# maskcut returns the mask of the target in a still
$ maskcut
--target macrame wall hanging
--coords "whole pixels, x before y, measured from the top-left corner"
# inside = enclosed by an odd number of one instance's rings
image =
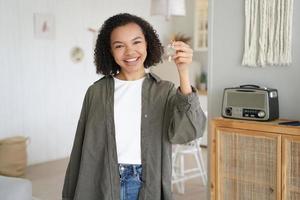
[[[245,35],[244,52],[242,64],[246,66],[259,67],[270,65],[289,65],[292,61],[291,49],[292,45],[292,27],[293,5],[293,0],[245,0]]]

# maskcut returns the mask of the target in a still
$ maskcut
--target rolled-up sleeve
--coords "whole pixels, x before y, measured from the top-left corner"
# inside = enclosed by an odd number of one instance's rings
[[[176,90],[173,85],[169,93],[167,103],[166,115],[169,119],[167,120],[168,132],[169,139],[171,143],[176,144],[181,144],[189,142],[198,138],[202,136],[205,128],[206,122],[206,117],[200,105],[198,94],[196,89],[192,86],[192,92],[187,95],[182,94],[179,88]]]

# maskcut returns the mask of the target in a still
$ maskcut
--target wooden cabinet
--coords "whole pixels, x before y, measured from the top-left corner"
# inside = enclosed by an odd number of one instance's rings
[[[283,136],[282,139],[283,143],[282,150],[282,183],[283,199],[292,200],[299,200],[300,198],[300,136]]]
[[[267,122],[259,122],[218,118],[211,121],[211,200],[278,200],[282,199],[287,200],[300,200],[300,127],[278,125],[279,121]]]

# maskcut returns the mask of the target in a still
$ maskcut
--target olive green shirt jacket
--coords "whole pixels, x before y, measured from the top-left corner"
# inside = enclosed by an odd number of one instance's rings
[[[159,77],[152,73],[147,73],[142,86],[141,152],[142,170],[142,186],[139,195],[139,200],[172,200],[171,188],[172,164],[172,144],[177,143],[186,143],[202,136],[205,126],[206,118],[200,106],[199,99],[195,89],[188,95],[183,95],[178,88],[176,91],[173,83],[161,80]],[[64,200],[120,200],[120,179],[117,158],[114,121],[114,81],[112,76],[105,76],[89,87],[85,96],[77,129],[68,167],[66,172],[62,195]]]

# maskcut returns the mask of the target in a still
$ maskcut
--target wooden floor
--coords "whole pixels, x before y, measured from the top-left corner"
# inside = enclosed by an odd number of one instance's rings
[[[29,166],[26,173],[26,177],[32,181],[33,188],[33,192],[34,200],[60,200],[64,177],[68,161],[68,159],[63,159],[40,164]],[[175,186],[173,192],[174,196],[174,200],[205,200],[207,197],[207,188],[202,183],[199,177],[191,180],[186,181],[185,188],[185,194],[179,194],[176,190]],[[207,163],[207,152],[205,148],[202,148],[204,162]],[[191,166],[195,163],[189,157],[187,160],[188,164],[187,166]]]

